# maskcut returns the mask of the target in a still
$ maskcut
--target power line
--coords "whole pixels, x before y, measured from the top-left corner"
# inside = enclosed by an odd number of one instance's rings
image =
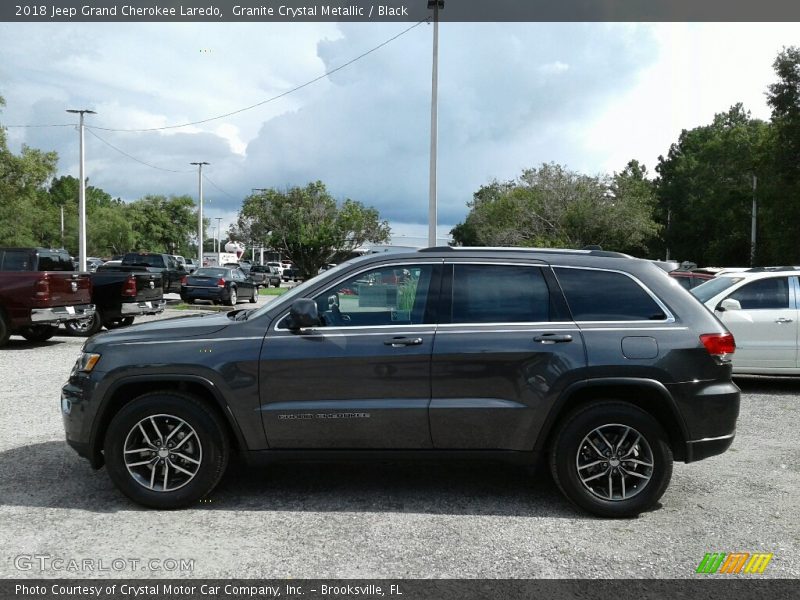
[[[0,126],[0,128],[38,128],[61,127],[76,127],[75,123],[71,123],[67,124],[53,124],[31,125],[4,125]]]
[[[226,195],[235,200],[239,199],[238,198],[226,191],[221,188],[211,180],[204,174],[203,177],[205,180],[220,192]]]
[[[89,133],[103,143],[119,153],[134,161],[151,168],[167,172],[178,173],[185,173],[192,172],[192,170],[177,170],[169,169],[150,164],[135,157],[122,150],[99,136],[87,127],[85,129],[89,129]]]
[[[293,88],[277,95],[252,105],[217,116],[196,121],[179,124],[160,127],[140,129],[120,129],[101,127],[91,127],[97,130],[121,132],[147,132],[167,130],[202,124],[220,119],[241,113],[277,100],[313,84],[349,66],[385,46],[409,32],[420,25],[429,21],[426,19],[420,21],[365,52],[345,63],[323,74]]]

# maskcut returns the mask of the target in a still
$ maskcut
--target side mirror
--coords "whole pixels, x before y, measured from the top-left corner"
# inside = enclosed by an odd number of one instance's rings
[[[314,327],[320,325],[317,304],[314,300],[306,298],[302,298],[294,301],[290,309],[289,317],[287,321],[287,327],[291,330],[296,330]]]
[[[717,306],[716,310],[719,312],[723,312],[731,310],[741,310],[741,305],[739,301],[735,299],[731,298],[726,298]]]

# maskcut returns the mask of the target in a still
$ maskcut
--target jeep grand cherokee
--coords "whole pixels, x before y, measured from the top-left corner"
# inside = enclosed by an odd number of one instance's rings
[[[655,505],[670,482],[673,460],[691,462],[724,452],[732,444],[739,407],[739,390],[730,380],[734,338],[714,316],[662,270],[647,261],[605,251],[433,248],[411,253],[374,255],[341,264],[259,309],[154,322],[98,335],[88,340],[62,392],[61,405],[68,442],[97,469],[105,464],[112,481],[133,501],[155,508],[185,507],[212,492],[234,452],[255,463],[284,458],[324,459],[369,456],[491,457],[531,462],[544,455],[559,487],[571,502],[599,516],[633,516]]]

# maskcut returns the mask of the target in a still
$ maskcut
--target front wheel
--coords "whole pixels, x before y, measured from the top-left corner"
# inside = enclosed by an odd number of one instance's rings
[[[580,508],[602,517],[633,517],[654,506],[665,492],[671,478],[673,463],[673,457],[666,434],[658,422],[648,413],[631,404],[615,401],[599,401],[577,410],[567,417],[557,431],[550,448],[549,462],[554,479],[565,496]]]
[[[58,327],[49,325],[33,325],[24,328],[20,331],[20,335],[30,342],[43,342],[48,340],[56,334]]]
[[[117,487],[128,497],[139,504],[158,509],[173,509],[191,505],[209,494],[220,480],[226,468],[229,455],[229,442],[223,422],[214,411],[195,396],[173,391],[162,391],[143,395],[126,404],[112,419],[105,438],[104,453],[109,475]]]

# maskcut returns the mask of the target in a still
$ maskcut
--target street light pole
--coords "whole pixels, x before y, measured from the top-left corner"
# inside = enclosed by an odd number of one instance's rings
[[[79,253],[78,271],[86,271],[86,217],[85,194],[85,163],[84,140],[84,118],[85,114],[96,114],[96,112],[88,109],[67,109],[66,112],[80,115],[79,132],[79,150],[80,156],[79,160],[80,164],[79,169],[79,225],[78,229],[79,237]]]
[[[198,204],[199,208],[198,213],[198,266],[203,267],[203,193],[202,170],[204,165],[209,165],[210,163],[203,161],[199,162],[192,162],[189,164],[198,166]]]
[[[429,223],[428,246],[436,246],[437,212],[437,148],[438,126],[438,24],[439,10],[444,8],[444,0],[428,0],[427,7],[433,10],[433,43],[432,76],[431,117],[430,171],[429,180],[429,200],[428,219]]]
[[[757,189],[757,178],[754,173],[752,176],[752,189],[753,193],[752,200],[751,235],[750,262],[751,267],[755,266],[756,242],[757,209],[757,197],[756,193]]]

